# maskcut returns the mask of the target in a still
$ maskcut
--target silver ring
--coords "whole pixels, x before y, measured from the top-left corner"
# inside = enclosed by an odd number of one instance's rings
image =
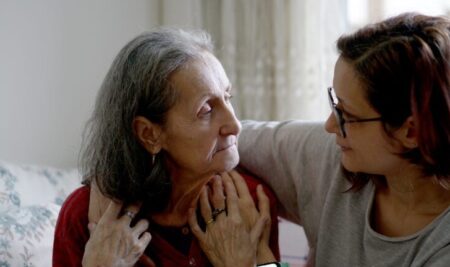
[[[125,213],[126,217],[127,215],[132,221],[134,219],[135,215],[135,213],[131,211],[127,210]]]
[[[213,219],[217,218],[217,216],[223,212],[227,211],[226,210],[226,208],[219,209],[215,208],[212,212],[212,217]]]

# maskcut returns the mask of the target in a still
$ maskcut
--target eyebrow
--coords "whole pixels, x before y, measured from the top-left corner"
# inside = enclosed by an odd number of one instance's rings
[[[350,106],[350,113],[348,110],[349,107],[348,106],[344,100],[337,96],[337,94],[335,94],[336,98],[338,99],[338,103],[341,104],[341,108],[340,108],[341,110],[349,115],[353,116],[354,117],[359,117],[356,115],[352,112],[352,108]]]
[[[225,90],[226,93],[227,91],[227,93],[231,92],[232,88],[232,84],[230,83],[229,83]]]
[[[209,96],[213,96],[214,95],[210,92],[206,92],[206,93],[200,95],[195,101],[198,102],[205,98]],[[230,82],[227,87],[226,85],[225,91],[226,93],[230,93],[232,90],[232,85]]]

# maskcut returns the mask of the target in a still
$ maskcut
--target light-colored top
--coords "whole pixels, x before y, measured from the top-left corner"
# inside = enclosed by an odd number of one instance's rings
[[[350,185],[341,172],[340,153],[332,135],[326,133],[322,123],[293,121],[279,122],[264,122],[244,121],[242,133],[239,138],[239,151],[242,165],[250,171],[263,179],[272,187],[280,202],[280,213],[289,219],[303,226],[311,248],[311,258],[316,266],[421,266],[446,267],[450,266],[450,209],[448,209],[427,226],[413,235],[393,238],[375,232],[370,225],[369,218],[374,197],[374,185],[370,183],[357,193],[345,192]]]

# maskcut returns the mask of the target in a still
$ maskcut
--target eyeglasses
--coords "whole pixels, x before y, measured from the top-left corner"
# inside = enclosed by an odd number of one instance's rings
[[[343,115],[343,111],[337,107],[338,102],[339,102],[337,97],[332,86],[328,88],[329,103],[339,125],[341,135],[345,138],[346,137],[346,133],[344,125],[346,123],[358,123],[362,122],[381,121],[382,117],[371,118],[363,119],[344,119]]]

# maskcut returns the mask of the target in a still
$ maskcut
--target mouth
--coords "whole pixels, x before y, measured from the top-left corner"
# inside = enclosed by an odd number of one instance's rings
[[[350,150],[352,149],[349,147],[338,144],[337,145],[342,149],[340,150],[344,152]]]
[[[337,141],[336,144],[340,147],[342,151],[347,151],[351,149],[350,147],[344,145]]]
[[[226,150],[236,145],[236,143],[230,143],[232,144],[228,144],[224,146],[219,147],[216,151],[216,152],[220,152],[221,151]]]

